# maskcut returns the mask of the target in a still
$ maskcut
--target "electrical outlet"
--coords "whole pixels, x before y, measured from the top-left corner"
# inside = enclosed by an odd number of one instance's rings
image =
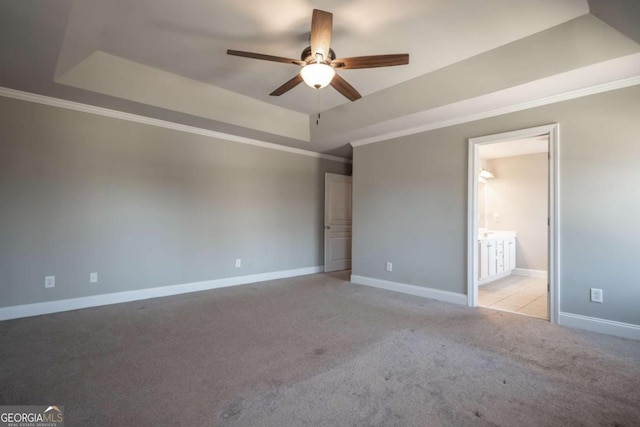
[[[603,291],[602,289],[594,288],[590,288],[590,298],[591,302],[599,303],[603,303]]]
[[[392,270],[392,264],[391,262],[387,262],[386,265],[386,270],[387,272],[391,272]]]
[[[94,273],[90,273],[90,283],[97,283],[98,281],[98,273],[96,272],[92,272]]]
[[[51,288],[55,287],[55,276],[46,276],[45,279],[45,288]]]
[[[235,262],[235,266],[236,268],[240,268],[241,266],[241,259],[236,259]]]

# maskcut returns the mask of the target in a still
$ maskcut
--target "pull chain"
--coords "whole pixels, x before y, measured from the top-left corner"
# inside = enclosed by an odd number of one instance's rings
[[[319,121],[321,117],[320,108],[321,108],[320,101],[320,90],[318,89],[316,89],[316,109],[317,113],[316,126],[320,125],[319,124]]]

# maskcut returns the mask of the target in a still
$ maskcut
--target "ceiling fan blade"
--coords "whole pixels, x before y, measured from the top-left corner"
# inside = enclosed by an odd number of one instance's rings
[[[288,63],[303,66],[301,65],[305,65],[305,61],[298,60],[282,57],[275,56],[256,53],[242,51],[232,50],[227,50],[227,54],[230,55],[243,57],[268,61],[284,63]]]
[[[311,37],[311,54],[315,60],[315,53],[322,53],[324,61],[328,58],[330,50],[332,31],[332,13],[327,12],[316,9],[314,9],[312,14]]]
[[[361,98],[361,96],[356,89],[351,86],[347,81],[343,79],[340,75],[336,74],[330,84],[334,88],[344,96],[350,100],[350,101],[354,101]]]
[[[298,73],[297,75],[276,89],[271,93],[270,92],[270,96],[279,96],[294,88],[295,87],[303,81],[302,77]]]
[[[387,55],[377,55],[336,59],[331,62],[331,64],[334,68],[343,69],[356,69],[371,68],[391,66],[404,65],[409,64],[409,54],[389,54]]]

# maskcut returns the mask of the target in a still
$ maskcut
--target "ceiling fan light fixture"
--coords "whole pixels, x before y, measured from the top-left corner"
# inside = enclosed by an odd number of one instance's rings
[[[304,66],[300,71],[300,75],[306,84],[310,87],[318,89],[323,88],[329,85],[333,79],[336,73],[334,68],[325,63],[311,63]]]

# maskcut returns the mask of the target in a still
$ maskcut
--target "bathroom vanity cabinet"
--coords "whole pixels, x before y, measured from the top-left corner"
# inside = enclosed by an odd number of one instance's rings
[[[510,275],[516,267],[516,232],[491,232],[481,234],[479,238],[479,276],[478,284],[481,285]]]

